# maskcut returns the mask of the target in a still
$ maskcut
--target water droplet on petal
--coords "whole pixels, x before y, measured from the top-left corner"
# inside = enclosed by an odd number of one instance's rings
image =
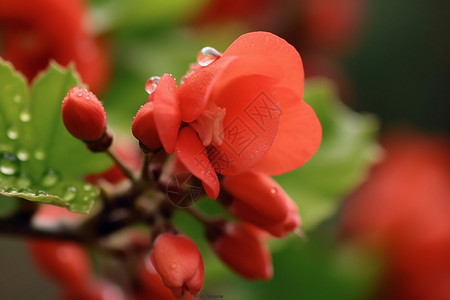
[[[156,89],[159,82],[160,78],[159,76],[151,76],[147,81],[145,85],[145,90],[148,94],[152,94]]]
[[[173,263],[171,266],[173,270],[174,268],[174,270],[178,267],[177,263]]]
[[[8,128],[6,133],[9,139],[13,140],[17,140],[19,138],[19,134],[17,126],[13,126],[15,125],[12,126]]]
[[[29,153],[25,150],[19,150],[17,153],[17,158],[21,161],[27,161],[29,158]]]
[[[52,169],[48,169],[43,176],[41,184],[46,187],[51,187],[57,184],[60,178],[56,171]]]
[[[17,158],[13,155],[8,153],[4,153],[0,154],[0,173],[4,174],[5,175],[14,175],[17,173],[18,169],[18,162]]]
[[[69,201],[73,200],[76,196],[77,191],[76,187],[72,186],[68,186],[66,189],[65,194],[64,192],[63,198],[64,200]]]
[[[19,117],[22,122],[29,122],[31,119],[31,115],[29,111],[25,110],[20,113]]]
[[[200,66],[204,67],[209,65],[221,57],[221,53],[217,50],[215,48],[209,47],[203,47],[198,53],[197,58],[197,62]]]
[[[271,188],[270,192],[272,193],[270,194],[276,194],[277,192],[277,188]]]

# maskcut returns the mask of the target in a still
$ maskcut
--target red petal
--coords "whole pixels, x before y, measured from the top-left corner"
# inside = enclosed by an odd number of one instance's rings
[[[272,79],[261,75],[244,76],[237,77],[219,90],[214,91],[213,98],[217,106],[227,109],[223,124],[223,142],[221,146],[215,147],[210,155],[211,160],[216,171],[224,175],[230,176],[238,174],[248,170],[254,166],[269,150],[277,133],[280,113],[277,95],[274,92]]]
[[[227,67],[235,58],[233,57],[229,57],[225,58],[221,58],[206,67],[201,67],[191,75],[187,79],[178,89],[177,93],[179,101],[182,119],[184,122],[191,122],[198,118],[207,105],[209,99],[209,95],[216,81]]]
[[[238,56],[242,57],[247,56],[258,57],[263,57],[266,61],[270,61],[274,64],[283,68],[283,74],[280,78],[280,85],[291,89],[299,96],[303,95],[304,82],[303,65],[299,54],[295,48],[283,39],[273,34],[266,32],[253,32],[242,35],[231,44],[223,54],[223,58],[230,56]]]
[[[140,108],[133,120],[132,125],[132,133],[136,139],[137,139],[146,146],[151,149],[157,149],[161,147],[161,141],[156,127],[154,115],[154,102],[148,102]]]
[[[174,150],[177,137],[181,122],[181,115],[177,100],[176,90],[177,92],[177,85],[172,76],[168,74],[164,74],[160,79],[157,87],[153,94],[154,114],[155,121],[158,133],[162,143],[167,153],[172,153]]]
[[[293,170],[301,166],[310,159],[320,146],[322,135],[322,130],[321,125],[313,109],[291,91],[287,89],[279,89],[280,103],[282,112],[277,135],[270,150],[256,165],[252,170],[274,175],[279,175]]]
[[[181,161],[192,173],[196,177],[201,180],[207,194],[211,199],[216,199],[219,193],[220,187],[216,173],[209,160],[206,150],[195,131],[191,127],[187,126],[180,130],[175,148],[177,156]]]

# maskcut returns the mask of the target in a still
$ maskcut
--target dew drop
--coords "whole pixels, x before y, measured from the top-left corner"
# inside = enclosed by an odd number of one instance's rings
[[[94,189],[93,188],[91,185],[87,184],[83,186],[83,189],[88,192]]]
[[[44,196],[48,195],[45,191],[41,190],[40,190],[34,194],[37,196]]]
[[[20,113],[19,118],[22,122],[27,122],[31,121],[31,115],[29,111],[25,110]]]
[[[147,81],[145,85],[145,90],[148,94],[152,94],[156,89],[159,82],[160,78],[159,76],[151,76]]]
[[[14,103],[18,104],[22,102],[22,97],[19,95],[15,95],[13,98]]]
[[[29,158],[29,153],[25,150],[19,150],[17,153],[17,158],[21,161],[27,161]]]
[[[12,194],[17,194],[18,192],[18,190],[17,189],[12,187],[9,187],[5,189],[5,193]]]
[[[52,169],[48,169],[43,176],[41,184],[46,187],[51,187],[57,184],[60,178],[56,171]]]
[[[4,174],[5,175],[14,175],[17,173],[18,169],[18,162],[17,158],[13,155],[8,153],[4,153],[0,154],[0,173]]]
[[[12,127],[8,128],[6,133],[9,139],[13,140],[17,140],[19,138],[19,134],[18,130],[16,126],[10,126]]]
[[[35,159],[43,161],[46,157],[46,153],[41,149],[39,149],[35,151],[34,154]]]
[[[178,266],[177,263],[173,263],[171,266],[173,270],[177,269]]]
[[[89,197],[88,196],[84,196],[83,199],[84,203],[85,202],[89,201]]]
[[[277,189],[275,188],[271,188],[270,192],[272,193],[270,194],[276,194],[277,193]]]
[[[73,200],[76,196],[77,192],[77,190],[75,186],[68,186],[65,191],[63,198],[65,201],[69,201]]]
[[[31,184],[31,180],[27,177],[24,175],[22,175],[17,179],[16,183],[17,187],[18,187],[23,190],[24,189],[28,188]],[[25,191],[20,191],[23,192]]]
[[[215,48],[209,47],[203,47],[198,53],[197,58],[197,62],[200,66],[204,67],[209,65],[221,57],[221,53],[217,50]]]

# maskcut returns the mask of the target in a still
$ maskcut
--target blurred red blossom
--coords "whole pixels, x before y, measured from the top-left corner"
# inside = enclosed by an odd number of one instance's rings
[[[349,200],[342,215],[342,232],[347,239],[363,242],[368,247],[374,247],[386,257],[386,268],[382,295],[383,299],[432,299],[439,300],[450,299],[450,148],[450,140],[447,136],[435,137],[409,132],[396,132],[385,137],[383,141],[386,152],[385,160],[373,169],[368,179]]]
[[[33,1],[23,0],[2,0],[0,4],[0,43],[2,47],[0,51],[0,56],[10,62],[31,81],[38,73],[46,68],[50,60],[54,60],[60,64],[65,66],[73,61],[84,82],[88,84],[91,90],[98,92],[103,90],[108,80],[109,68],[109,60],[105,42],[94,37],[87,25],[87,8],[84,0],[61,1],[57,0],[37,0]]]

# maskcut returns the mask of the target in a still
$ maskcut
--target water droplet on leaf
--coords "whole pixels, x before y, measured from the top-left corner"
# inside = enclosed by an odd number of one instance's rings
[[[159,76],[151,76],[147,81],[145,85],[145,90],[148,94],[152,94],[156,89],[159,82],[160,78]]]
[[[17,179],[16,184],[16,186],[23,190],[24,189],[28,188],[31,184],[31,180],[23,174]],[[22,191],[20,192],[24,192],[26,191]]]
[[[22,97],[19,95],[15,95],[13,98],[14,103],[18,104],[22,102]]]
[[[68,186],[66,189],[65,194],[64,192],[63,199],[66,201],[70,201],[74,199],[76,197],[77,191],[76,187],[72,186]]]
[[[1,153],[0,156],[0,173],[4,174],[5,175],[14,175],[17,173],[18,169],[18,162],[17,158],[13,155],[8,153]]]
[[[50,187],[56,185],[60,179],[58,174],[57,174],[55,170],[51,169],[48,169],[43,176],[41,184],[46,187]]]
[[[17,126],[13,126],[15,125],[12,126],[8,128],[6,133],[9,139],[13,140],[17,140],[19,138],[19,134]]]
[[[22,122],[29,122],[31,119],[31,115],[29,111],[25,110],[20,113],[19,117]]]
[[[200,66],[204,67],[209,65],[221,57],[221,53],[217,50],[215,48],[209,47],[203,47],[198,53],[197,58],[197,62]]]
[[[29,158],[29,153],[25,150],[19,150],[17,153],[17,158],[21,161],[27,161]]]
[[[34,154],[35,159],[40,160],[44,160],[46,157],[46,153],[41,149],[39,149],[35,151]]]

